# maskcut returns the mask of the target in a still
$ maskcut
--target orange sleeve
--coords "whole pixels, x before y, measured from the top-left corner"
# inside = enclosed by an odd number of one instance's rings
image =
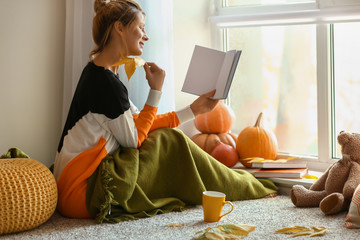
[[[170,113],[160,114],[156,115],[153,124],[150,129],[150,131],[156,130],[156,129],[164,127],[168,127],[172,128],[176,127],[180,125],[180,122],[175,112],[168,112]]]
[[[150,105],[145,105],[144,109],[138,114],[133,115],[133,116],[138,133],[138,147],[140,146],[147,136],[148,133],[159,128],[166,127],[174,128],[180,125],[180,122],[175,112],[171,112],[163,114],[160,114],[156,115],[156,112],[157,108],[149,106]],[[151,108],[156,110],[154,111],[155,115],[153,117],[153,113],[151,109]]]
[[[146,138],[148,134],[156,116],[157,108],[149,105],[145,104],[144,108],[141,110],[139,114],[133,116],[136,128],[137,128],[138,136],[138,146],[136,147],[140,147],[142,143]]]

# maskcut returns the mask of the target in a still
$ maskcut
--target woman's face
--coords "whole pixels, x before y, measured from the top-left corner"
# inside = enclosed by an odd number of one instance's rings
[[[139,12],[136,18],[126,29],[126,41],[127,45],[128,55],[137,56],[141,55],[143,52],[144,43],[149,39],[145,32],[145,18],[143,14]]]

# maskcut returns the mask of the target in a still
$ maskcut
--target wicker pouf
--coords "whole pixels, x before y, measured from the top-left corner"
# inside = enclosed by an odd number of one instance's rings
[[[31,229],[36,227],[47,221],[51,217],[55,210],[57,203],[57,187],[55,179],[50,170],[43,164],[35,160],[23,158],[15,158],[11,159],[0,159],[0,234],[12,233]]]

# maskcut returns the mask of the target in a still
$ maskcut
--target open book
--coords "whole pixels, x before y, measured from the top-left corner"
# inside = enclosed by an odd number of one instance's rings
[[[229,91],[238,63],[241,54],[241,50],[232,50],[225,52],[217,50],[196,45],[192,56],[182,90],[184,92],[185,92],[197,95],[202,95],[216,89],[216,94],[211,98],[216,99],[223,99],[227,98]]]

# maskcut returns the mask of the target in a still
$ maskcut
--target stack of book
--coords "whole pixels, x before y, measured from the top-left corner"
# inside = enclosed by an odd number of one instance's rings
[[[306,161],[299,159],[292,159],[287,161],[259,162],[252,162],[252,170],[250,171],[255,177],[260,178],[301,178],[308,174],[308,170]]]

